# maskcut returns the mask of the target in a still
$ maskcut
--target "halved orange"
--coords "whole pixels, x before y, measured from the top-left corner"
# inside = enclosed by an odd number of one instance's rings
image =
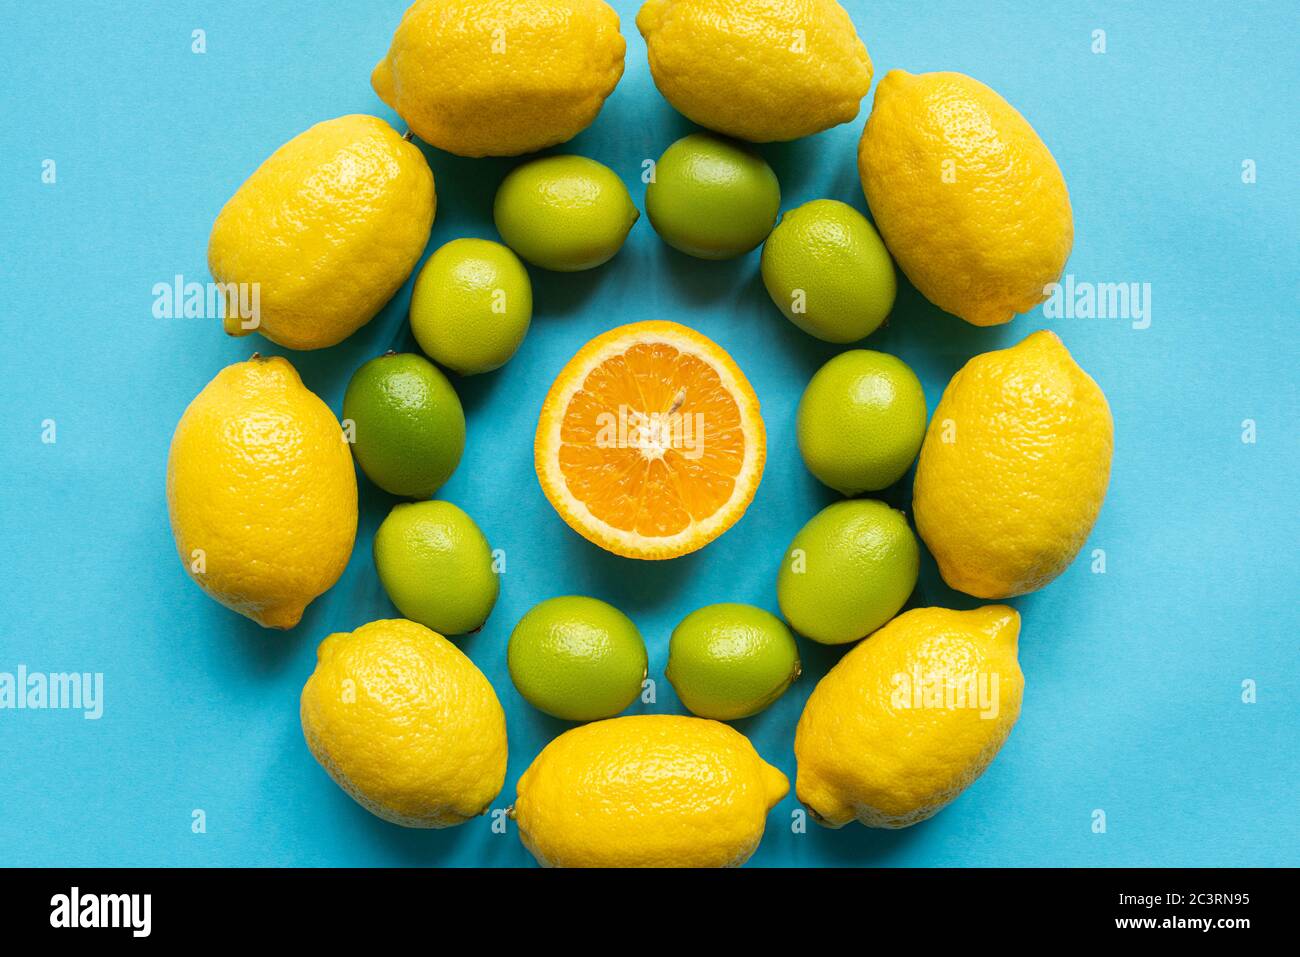
[[[766,450],[765,430],[754,390],[727,351],[696,331],[669,321],[646,321],[618,327],[591,340],[564,366],[545,399],[535,440],[535,465],[543,491],[562,518],[586,539],[616,554],[639,559],[671,559],[700,549],[731,527],[744,514],[761,480]]]

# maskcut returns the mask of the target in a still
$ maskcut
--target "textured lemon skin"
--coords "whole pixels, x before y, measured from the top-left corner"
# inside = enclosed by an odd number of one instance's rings
[[[913,505],[917,530],[936,559],[943,579],[953,588],[981,598],[996,599],[1026,594],[1046,585],[1067,568],[1086,541],[1099,512],[1108,485],[1113,447],[1113,421],[1102,389],[1077,365],[1055,333],[1039,330],[1011,348],[975,356],[950,381],[936,409],[923,442],[915,476]]]
[[[1045,286],[1059,279],[1073,245],[1073,218],[1067,187],[1054,157],[1026,119],[992,89],[963,74],[949,72],[914,75],[894,69],[881,80],[858,149],[858,164],[864,192],[877,226],[900,268],[923,295],[940,308],[978,326],[1002,324],[1046,299]]]
[[[267,339],[291,349],[312,350],[337,344],[372,319],[405,282],[425,248],[436,211],[434,178],[420,150],[375,116],[349,115],[317,124],[277,149],[240,187],[218,214],[209,240],[208,258],[211,275],[221,283],[258,283],[260,288],[260,331]],[[229,316],[224,326],[231,335],[249,334],[236,316]]]
[[[368,810],[386,821],[408,827],[439,828],[453,826],[484,813],[503,785],[507,761],[507,740],[504,714],[491,684],[468,657],[441,635],[404,618],[374,621],[351,632],[330,634],[318,648],[316,667],[302,690],[300,711],[303,733],[311,753],[342,789]]]
[[[307,604],[336,583],[350,558],[357,526],[357,486],[351,458],[341,427],[328,407],[304,386],[294,367],[285,358],[256,358],[226,367],[191,401],[176,428],[169,452],[166,487],[169,515],[179,557],[191,576],[215,600],[266,627],[290,628],[298,623]]]
[[[623,74],[625,47],[617,13],[601,0],[420,0],[407,9],[395,33],[389,51],[372,72],[371,83],[379,98],[396,110],[421,139],[444,150],[468,157],[521,155],[568,141],[591,124]]]
[[[970,612],[925,607],[904,613],[854,647],[821,680],[808,700],[796,730],[797,796],[822,824],[836,829],[855,819],[870,827],[903,828],[929,818],[951,802],[987,768],[1008,737],[1020,713],[1024,680],[1016,657],[1020,616],[1008,606],[988,606]],[[902,702],[914,702],[896,676],[917,674],[961,682],[982,674],[992,702],[993,678],[996,674],[996,715],[983,718],[980,708],[901,707]]]
[[[638,13],[636,25],[645,39],[652,76],[662,95],[682,114],[706,128],[755,142],[794,140],[855,119],[871,82],[872,64],[848,14],[833,0],[647,0]]]
[[[727,725],[704,719],[672,715],[644,715],[616,718],[584,725],[566,732],[545,747],[519,781],[514,813],[524,844],[544,867],[721,867],[742,865],[759,845],[768,811],[789,792],[786,775],[763,761],[745,737]]]

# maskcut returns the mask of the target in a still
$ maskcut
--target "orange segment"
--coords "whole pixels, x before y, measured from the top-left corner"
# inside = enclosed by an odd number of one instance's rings
[[[746,511],[760,480],[765,459],[765,433],[756,396],[740,369],[721,347],[696,331],[669,321],[649,321],[622,326],[591,340],[562,370],[545,399],[535,442],[535,465],[545,494],[564,520],[587,539],[616,554],[643,559],[666,559],[696,551],[726,531]]]

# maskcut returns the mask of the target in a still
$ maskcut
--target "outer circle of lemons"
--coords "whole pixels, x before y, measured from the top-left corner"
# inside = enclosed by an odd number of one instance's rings
[[[436,201],[433,175],[419,148],[403,140],[387,123],[373,116],[351,115],[319,123],[280,146],[239,188],[222,209],[213,226],[208,247],[209,270],[219,284],[244,284],[235,295],[249,305],[256,289],[256,314],[245,318],[230,307],[241,301],[227,293],[226,332],[237,337],[257,331],[279,345],[303,351],[336,345],[372,319],[405,282],[424,251],[435,214]]]
[[[395,32],[389,51],[374,69],[370,82],[381,100],[394,109],[424,142],[466,157],[521,155],[565,142],[590,125],[623,74],[625,47],[616,12],[602,0],[419,0],[407,9]]]
[[[914,75],[894,69],[881,80],[859,145],[858,164],[864,192],[877,226],[898,265],[920,292],[940,308],[979,326],[1002,324],[1046,299],[1045,287],[1059,279],[1073,245],[1073,220],[1067,187],[1055,159],[1029,123],[994,90],[963,74],[948,72]]]
[[[703,127],[753,142],[787,141],[806,136],[855,119],[871,81],[873,65],[848,13],[834,0],[788,0],[778,3],[743,0],[646,0],[635,21],[646,42],[650,68],[656,86],[674,108]]]
[[[673,322],[655,320],[622,325],[591,340],[561,370],[544,401],[534,444],[535,466],[544,494],[567,524],[594,544],[627,558],[670,559],[700,549],[730,528],[749,507],[761,478],[766,456],[766,436],[757,397],[740,368],[720,346],[694,330]],[[674,448],[660,437],[667,428],[667,440],[681,439]],[[688,445],[698,439],[699,457]]]
[[[753,497],[765,458],[765,435],[753,390],[727,354],[700,334],[672,323],[648,322],[613,330],[582,348],[554,383],[540,419],[535,449],[539,477],[549,499],[570,525],[594,542],[616,553],[642,558],[669,558],[704,546],[738,519]],[[515,809],[526,845],[543,864],[741,864],[751,855],[762,835],[763,817],[789,788],[783,774],[762,761],[744,737],[717,722],[674,716],[643,716],[599,722],[567,733],[548,746],[520,780],[520,797]],[[482,812],[494,798],[504,778],[506,751],[504,718],[492,687],[472,663],[444,638],[412,622],[397,620],[369,624],[348,635],[330,635],[320,647],[318,667],[302,693],[303,729],[313,754],[344,789],[376,815],[405,826],[440,827],[456,824]],[[636,344],[636,335],[645,335],[644,342],[668,343],[711,367],[737,402],[740,430],[746,436],[743,459],[731,496],[707,520],[661,542],[627,529],[611,531],[574,506],[584,504],[555,480],[564,440],[563,413],[601,362],[617,356],[619,348]],[[396,251],[370,275],[357,278],[355,290],[393,288],[376,303],[374,294],[343,296],[337,310],[326,308],[312,329],[295,307],[309,285],[286,282],[273,289],[272,310],[261,330],[274,341],[295,348],[319,348],[341,340],[374,315],[406,277],[424,245],[433,216],[434,198],[432,176],[422,158],[417,165],[393,130],[372,117],[345,117],[331,122],[361,129],[378,122],[385,131],[372,130],[382,142],[376,151],[392,150],[405,184],[392,191],[402,202],[376,209],[355,209],[350,227],[358,250],[377,233]],[[1030,212],[1034,222],[1048,227],[1041,248],[1028,253],[1028,262],[1012,262],[995,248],[985,259],[974,258],[973,279],[955,296],[926,281],[926,269],[952,272],[952,263],[927,264],[921,257],[917,279],[899,253],[900,264],[927,297],[978,325],[1001,322],[1041,301],[1042,296],[1025,306],[1021,288],[1007,292],[997,283],[1016,270],[1056,278],[1068,255],[1072,234],[1068,197],[1054,161],[1023,118],[991,92],[997,103],[966,87],[967,99],[986,106],[986,127],[1005,133],[1009,140],[1023,140],[1021,154],[1006,161],[1014,167],[1017,160],[1031,170],[1021,176],[1037,209]],[[710,91],[706,69],[704,83],[688,82],[670,91],[681,77],[673,77],[665,45],[673,6],[685,6],[679,0],[648,0],[637,19],[651,49],[651,66],[660,89],[683,113],[710,128],[756,141],[792,139],[852,118],[870,81],[871,62],[844,14],[852,42],[847,42],[835,19],[844,12],[830,0],[805,0],[792,6],[832,25],[824,36],[838,37],[836,53],[861,68],[850,71],[838,98],[827,96],[824,110],[784,110],[775,94],[757,108],[718,96],[718,92],[735,93],[724,86]],[[466,155],[512,155],[563,142],[590,123],[622,72],[623,38],[617,36],[617,64],[608,83],[583,91],[582,106],[568,108],[564,117],[542,117],[537,123],[521,122],[505,133],[501,113],[483,117],[485,125],[498,128],[469,132],[469,141],[452,146],[440,141],[432,111],[416,99],[402,104],[399,45],[411,15],[439,8],[469,8],[464,0],[423,0],[409,9],[388,56],[376,69],[373,82],[381,97],[401,112],[417,133],[433,144]],[[260,229],[258,207],[315,210],[317,200],[301,188],[303,170],[312,164],[311,149],[323,158],[333,145],[337,127],[321,124],[282,147],[249,181],[266,195],[255,202],[240,202],[242,187],[218,219],[209,253],[213,274],[219,281],[244,282],[242,276],[275,274],[274,255],[265,274],[246,269],[264,250],[242,240]],[[958,773],[955,784],[941,782],[925,767],[911,773],[913,790],[932,784],[931,795],[918,795],[911,808],[885,798],[877,808],[868,800],[829,792],[825,775],[819,782],[810,771],[807,799],[822,821],[836,826],[855,816],[877,826],[903,826],[928,817],[948,802],[992,760],[1018,714],[1020,686],[1012,683],[1013,706],[999,738],[965,763],[950,760],[948,770]],[[982,615],[990,620],[985,630],[999,640],[1009,632],[1012,666],[1018,619],[1014,611],[1000,606],[966,614],[926,608],[901,616],[877,633],[875,642],[858,645],[824,680],[829,698],[835,690],[831,677],[868,652],[882,656],[893,646],[881,637],[887,632],[929,627],[933,622],[912,619],[927,613]],[[202,584],[222,602],[264,624],[291,628],[311,594],[299,606],[297,597],[282,589],[265,599],[247,586],[266,585],[253,577],[236,583],[245,590],[222,591],[214,580]],[[628,774],[650,752],[657,771],[679,761],[687,787],[671,800],[651,801],[652,813],[643,813]],[[199,402],[197,398],[178,427],[172,453],[182,467],[169,463],[168,493],[182,559],[187,555],[177,517],[194,503],[181,489],[193,476],[172,475],[184,469],[183,459],[194,457],[182,432],[201,431],[186,421]],[[872,182],[888,161],[889,146],[870,146],[887,141],[884,110],[875,136],[870,122],[863,136],[860,158],[864,187],[878,223],[893,214],[877,212]],[[578,830],[564,834],[564,821],[573,819],[574,793],[564,789],[575,780],[589,781],[592,767],[608,770],[609,793],[601,793]],[[1079,446],[1094,479],[1103,448],[1107,472],[1110,452],[1109,412],[1097,389],[1107,428],[1102,430],[1095,397],[1083,397],[1092,437]],[[796,91],[802,106],[811,94],[798,70],[766,64],[760,72],[760,94],[765,80],[767,93]],[[753,779],[741,788],[729,787],[726,794],[701,794],[697,785],[699,762],[731,763],[722,776],[735,783],[748,775]],[[359,720],[356,711],[339,712],[334,685],[341,675],[361,677],[368,711]],[[384,224],[394,209],[424,208],[421,168],[427,176],[427,219],[420,234],[421,215],[413,218],[414,227],[396,243]],[[959,235],[968,238],[980,233],[970,224],[984,213],[959,209],[947,211]],[[341,572],[347,554],[336,571],[319,569],[292,582],[300,594],[306,578],[313,577],[327,589]],[[820,684],[799,727],[800,742],[812,740],[815,716],[809,716],[822,689]],[[340,481],[318,493],[322,499],[333,495],[347,512],[348,483]],[[300,409],[284,411],[281,424],[295,414],[319,421],[310,401],[297,396]],[[840,769],[834,785],[865,785],[853,769]],[[566,6],[597,16],[604,3],[572,0]],[[706,828],[710,841],[697,841],[699,829],[690,814],[716,817]],[[1081,508],[1092,515],[1084,524],[1090,529],[1106,485],[1104,476],[1094,502]],[[443,683],[456,685],[458,708],[444,708]],[[409,52],[412,63],[431,49],[420,37],[413,38]],[[561,105],[574,89],[561,83],[547,95]],[[695,5],[734,11],[744,5],[712,0]],[[347,536],[347,552],[355,532],[355,478],[351,482],[352,531]],[[287,367],[294,384],[314,400],[285,360],[269,360]],[[890,247],[910,245],[906,237],[894,238],[882,222]],[[517,120],[519,102],[506,102],[501,112]],[[323,568],[334,549],[313,546]],[[652,787],[675,787],[670,776],[655,776]],[[908,197],[881,200],[882,208],[908,204]],[[418,713],[419,737],[411,738],[411,709]],[[392,682],[396,669],[406,673],[399,690]],[[802,113],[799,121],[814,128],[795,128],[790,115]],[[483,105],[467,101],[459,106],[472,112]],[[482,17],[482,7],[499,3],[475,4],[474,18]],[[918,469],[917,507],[924,493]],[[341,267],[337,261],[325,265],[336,273]],[[733,812],[743,819],[739,823],[726,819]],[[855,79],[863,90],[852,98]],[[435,55],[444,62],[451,59],[442,50]],[[222,388],[242,389],[239,384],[223,383]],[[295,475],[296,463],[281,465]],[[280,414],[272,402],[267,415]],[[209,388],[236,366],[220,373]],[[254,246],[251,253],[241,252],[240,246]],[[307,435],[309,447],[320,436]],[[332,428],[338,424],[324,408]],[[988,213],[994,220],[1005,208]],[[615,817],[605,814],[613,808],[621,812]],[[441,115],[453,115],[456,109],[446,108]],[[692,738],[708,745],[696,748]],[[820,37],[825,23],[816,23]],[[389,135],[401,144],[393,148]]]
[[[283,357],[255,358],[223,368],[188,406],[175,429],[168,458],[166,487],[169,515],[179,557],[190,575],[213,599],[266,627],[289,629],[298,623],[307,604],[332,586],[342,574],[351,554],[358,521],[356,474],[340,424],[326,404],[304,386],[294,367]]]
[[[444,637],[419,624],[403,619],[373,621],[349,633],[330,634],[318,647],[316,667],[302,690],[300,706],[302,729],[311,753],[339,786],[365,808],[385,820],[408,827],[441,828],[456,825],[484,813],[503,786],[507,760],[505,715],[490,682],[466,655]]]

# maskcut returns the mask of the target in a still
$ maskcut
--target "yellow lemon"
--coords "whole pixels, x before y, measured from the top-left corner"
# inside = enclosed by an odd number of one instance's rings
[[[1054,157],[1026,119],[992,89],[964,74],[948,72],[914,75],[894,69],[881,80],[857,153],[864,192],[877,226],[896,262],[918,290],[937,306],[977,326],[1001,324],[1045,300],[1044,287],[1059,279],[1073,244],[1073,220],[1067,187]]]
[[[342,428],[328,407],[306,387],[287,359],[257,357],[225,367],[190,403],[175,430],[168,459],[166,488],[171,523],[180,559],[194,580],[217,601],[266,627],[291,628],[299,622],[306,605],[333,585],[341,575],[351,555],[358,521],[356,476]]]
[[[794,140],[855,119],[871,82],[872,64],[847,12],[834,0],[646,0],[635,21],[646,42],[651,72],[656,86],[673,107],[693,121],[712,130],[755,142]]]
[[[300,712],[302,727],[310,752],[341,788],[369,811],[387,821],[408,827],[439,828],[457,825],[485,812],[502,787],[508,759],[505,717],[491,684],[468,657],[441,635],[406,619],[373,621],[349,633],[331,634],[318,647],[316,667],[302,690]]]
[[[287,348],[307,350],[335,345],[372,319],[405,282],[425,248],[435,215],[434,177],[418,147],[402,139],[388,124],[373,116],[351,115],[319,123],[281,146],[249,177],[224,206],[214,224],[208,247],[209,270],[220,284],[246,284],[227,293],[226,332],[237,336],[259,331],[268,339]],[[241,316],[233,307],[239,294],[258,307]]]
[[[623,74],[625,47],[616,12],[601,0],[419,0],[407,9],[394,34],[389,51],[372,72],[371,83],[380,98],[400,114],[420,138],[437,147],[462,156],[509,156],[532,152],[567,141],[591,124]]]
[[[762,760],[744,735],[717,721],[673,715],[640,715],[609,719],[573,728],[547,745],[520,779],[513,812],[524,844],[544,867],[721,867],[742,865],[759,845],[768,811],[788,793],[788,780],[782,772]]]
[[[1067,568],[1086,541],[1099,512],[1108,485],[1113,445],[1113,425],[1109,406],[1099,386],[1078,366],[1055,333],[1039,330],[1014,347],[974,356],[950,381],[930,422],[916,469],[913,505],[917,530],[936,559],[943,578],[951,587],[983,599],[997,599],[1025,594],[1048,584]]]
[[[925,607],[904,613],[854,647],[819,682],[808,701],[796,729],[797,795],[819,823],[837,828],[855,819],[870,827],[901,828],[928,819],[952,801],[986,769],[1005,742],[1020,713],[1024,680],[1016,657],[1020,615],[1008,606],[988,606],[971,612]]]

